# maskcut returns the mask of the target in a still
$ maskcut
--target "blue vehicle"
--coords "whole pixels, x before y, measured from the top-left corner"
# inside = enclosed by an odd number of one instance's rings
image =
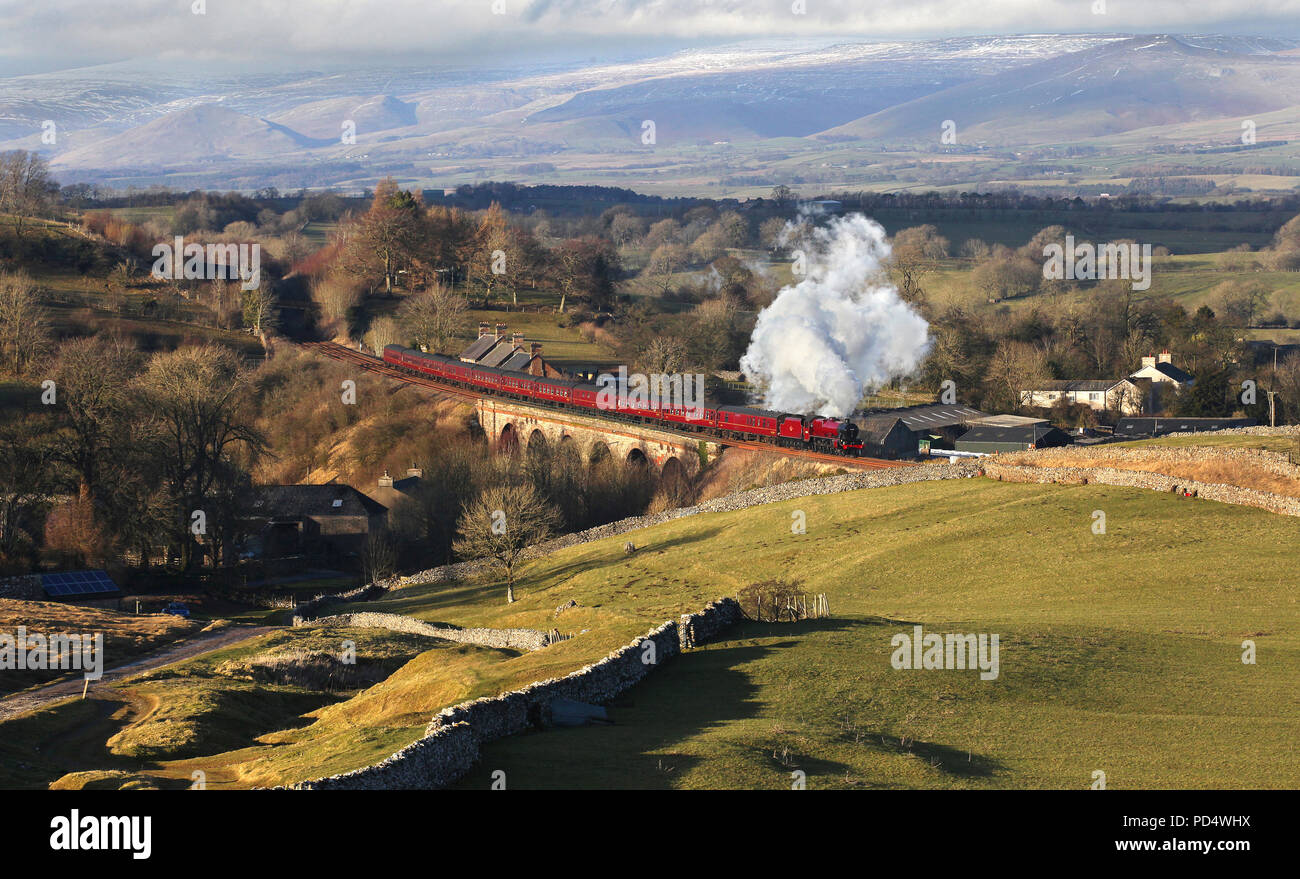
[[[190,616],[190,611],[184,603],[180,602],[171,602],[163,609],[163,613],[179,616],[188,619]]]

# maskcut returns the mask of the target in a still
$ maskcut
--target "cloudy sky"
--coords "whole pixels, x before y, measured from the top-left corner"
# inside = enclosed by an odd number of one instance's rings
[[[1005,33],[1121,32],[1226,33],[1300,37],[1300,0],[0,0],[0,74],[32,73],[140,58],[160,58],[180,65],[203,60],[233,64],[330,66],[399,59],[440,59],[452,64],[492,63],[539,54],[616,55],[743,38],[834,37],[881,39]]]

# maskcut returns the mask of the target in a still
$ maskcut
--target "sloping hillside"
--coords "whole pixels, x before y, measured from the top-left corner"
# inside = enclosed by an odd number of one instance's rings
[[[1242,118],[1295,106],[1300,99],[1300,60],[1290,55],[1233,53],[1195,46],[1169,35],[1137,38],[1042,61],[1031,66],[966,83],[872,114],[828,131],[828,135],[849,135],[866,139],[924,138],[937,141],[943,120],[957,122],[958,143],[1006,145],[1077,141],[1138,129],[1216,119],[1234,119],[1221,140],[1234,140]]]

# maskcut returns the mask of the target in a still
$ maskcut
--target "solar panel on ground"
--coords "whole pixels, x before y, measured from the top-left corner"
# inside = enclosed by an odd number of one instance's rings
[[[60,572],[46,574],[42,574],[42,585],[45,593],[51,597],[113,593],[120,590],[102,569],[88,571]]]

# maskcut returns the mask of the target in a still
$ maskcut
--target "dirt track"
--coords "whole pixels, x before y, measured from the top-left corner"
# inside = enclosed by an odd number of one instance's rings
[[[91,682],[91,689],[149,671],[263,635],[274,630],[274,627],[231,627],[170,646],[132,662],[106,670],[100,680]],[[81,695],[84,682],[80,677],[70,680],[52,683],[39,688],[10,696],[0,701],[0,723],[17,716],[47,707],[62,700]]]

